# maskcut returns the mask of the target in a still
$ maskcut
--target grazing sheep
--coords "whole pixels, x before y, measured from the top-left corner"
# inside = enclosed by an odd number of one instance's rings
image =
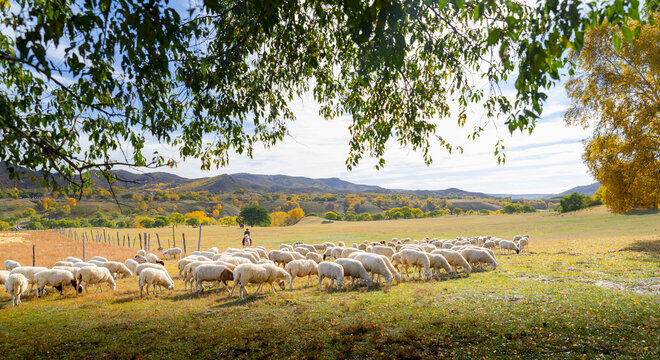
[[[263,284],[269,284],[274,294],[276,293],[273,283],[277,282],[282,289],[285,289],[286,283],[291,281],[290,279],[290,275],[283,269],[271,264],[241,264],[234,269],[234,284],[230,296],[232,296],[237,285],[240,285],[239,290],[239,298],[244,298],[244,295],[249,295],[246,286],[250,283],[259,284],[259,286],[255,292],[255,295],[261,288],[263,291]]]
[[[521,253],[523,251],[524,247],[528,247],[528,242],[529,242],[528,238],[524,237],[519,241],[518,245]]]
[[[60,269],[51,269],[49,270],[42,271],[34,275],[34,281],[37,286],[36,292],[38,297],[42,296],[46,286],[50,286],[60,291],[60,295],[63,295],[64,286],[68,285],[72,285],[75,291],[82,291],[78,288],[77,283],[72,272]]]
[[[16,268],[21,266],[20,263],[17,262],[12,260],[6,260],[5,262],[4,260],[4,265],[5,269],[11,271]]]
[[[134,256],[134,260],[139,264],[143,264],[148,262],[145,256],[146,255],[137,254]]]
[[[109,261],[105,258],[100,256],[94,256],[89,260],[93,260],[102,262],[106,262]]]
[[[139,264],[135,260],[131,259],[127,259],[124,263],[127,268],[134,274],[136,269]]]
[[[164,265],[164,261],[158,258],[158,256],[152,253],[148,253],[145,257],[148,262],[157,264]]]
[[[275,264],[274,262],[268,259],[260,259],[258,262],[258,264]]]
[[[331,289],[336,280],[336,290],[339,290],[343,286],[344,282],[344,270],[342,266],[336,263],[330,262],[323,262],[318,264],[319,290],[322,290],[322,283],[324,278],[327,277],[331,279],[330,288]]]
[[[515,242],[519,241],[522,237],[522,235],[518,235],[520,234],[516,235],[515,235],[513,239],[513,242]]]
[[[194,255],[206,257],[206,258],[211,259],[218,254],[208,251],[195,251],[190,254],[193,255]]]
[[[78,258],[74,257],[68,257],[63,261],[74,263],[82,262],[82,260]]]
[[[439,254],[445,257],[447,261],[456,273],[456,267],[461,267],[468,275],[472,272],[472,268],[467,261],[459,252],[451,250],[445,249],[433,250],[432,254]]]
[[[492,255],[483,249],[469,248],[461,251],[461,255],[473,266],[480,266],[482,265],[491,266],[494,271],[497,265],[496,261]]]
[[[315,252],[310,252],[304,257],[307,259],[314,260],[317,264],[322,262],[323,260],[322,255],[319,254]]]
[[[383,256],[375,254],[365,253],[356,253],[351,257],[361,262],[367,271],[371,273],[372,281],[374,278],[374,274],[378,274],[382,276],[385,280],[386,285],[388,288],[391,284],[393,276],[383,258]]]
[[[336,245],[334,243],[330,242],[325,242],[321,245],[323,245],[327,248],[326,249],[329,247],[335,247]]]
[[[97,260],[90,260],[86,263],[92,264],[98,267],[101,267],[104,263],[105,265],[105,262]]]
[[[279,265],[286,266],[286,264],[296,259],[293,257],[292,252],[279,250],[273,250],[268,253],[268,259],[275,262],[275,264],[279,266]]]
[[[291,251],[295,251],[294,250],[293,246],[292,246],[288,244],[281,244],[280,246],[280,250],[286,249],[287,250],[293,252]]]
[[[219,253],[219,249],[216,247],[212,247],[207,251],[217,254]]]
[[[140,297],[144,296],[143,295],[143,289],[146,285],[146,292],[149,296],[149,286],[153,286],[151,293],[155,295],[156,288],[166,287],[169,291],[174,289],[173,281],[161,270],[153,268],[145,268],[140,274],[139,279]]]
[[[424,270],[424,276],[427,281],[431,277],[430,267],[430,262],[426,253],[422,251],[418,251],[411,249],[403,249],[398,253],[401,257],[396,261],[400,261],[404,268],[406,276],[408,276],[408,266],[413,266],[413,278],[414,276],[414,270],[418,268],[419,278],[421,281],[422,273],[422,267]]]
[[[188,290],[188,284],[190,284],[190,291],[193,291],[194,273],[195,269],[202,265],[211,263],[212,262],[200,261],[195,261],[186,265],[182,273],[182,279],[184,283],[184,290]]]
[[[317,251],[324,252],[327,248],[328,246],[325,244],[315,244],[311,245],[314,247],[316,253]]]
[[[363,252],[361,250],[354,248],[347,248],[342,251],[340,256],[338,257],[341,258],[348,258],[351,254],[359,252]]]
[[[397,284],[401,282],[401,276],[400,274],[393,265],[389,258],[387,256],[383,255],[379,255],[384,261],[390,272],[393,276]],[[378,274],[377,276],[380,282],[380,278]]]
[[[174,259],[178,258],[180,260],[183,252],[181,248],[175,247],[177,248],[171,248],[164,251],[163,252],[163,257],[166,259]]]
[[[517,255],[518,254],[520,253],[520,249],[518,247],[514,242],[506,240],[501,240],[499,244],[501,250],[506,251],[504,252],[508,253],[508,251],[515,251]]]
[[[74,267],[62,266],[53,266],[52,269],[57,269],[69,271],[75,277],[76,276],[79,269],[79,268]]]
[[[311,275],[318,275],[317,264],[314,260],[309,260],[306,259],[302,260],[296,260],[289,262],[286,266],[286,270],[289,274],[290,278],[289,282],[290,290],[292,290],[292,284],[293,280],[297,277],[302,277],[307,276],[308,281],[307,282],[308,286],[311,279]]]
[[[386,256],[390,258],[394,255],[395,251],[392,248],[384,246],[372,246],[371,248],[366,251],[372,253]]]
[[[72,262],[64,261],[58,261],[52,266],[63,266],[72,267],[73,265],[73,263]]]
[[[31,292],[34,286],[34,276],[38,273],[42,271],[48,270],[47,268],[43,267],[23,266],[19,266],[21,267],[17,267],[10,271],[10,275],[16,273],[21,274],[26,277],[30,286],[28,293]]]
[[[493,248],[497,247],[496,246],[495,242],[491,240],[487,240],[483,243],[483,247],[488,249]]]
[[[350,276],[352,278],[352,282],[351,286],[355,286],[355,280],[360,279],[368,288],[372,286],[373,282],[369,274],[364,267],[360,261],[353,259],[345,258],[337,259],[335,262],[343,267],[344,271],[344,276],[346,277]]]
[[[11,298],[11,304],[12,308],[16,305],[21,303],[20,297],[28,288],[29,282],[27,278],[23,274],[19,273],[13,273],[15,274],[10,274],[4,284],[6,291],[10,294]]]
[[[107,283],[113,291],[114,289],[115,291],[116,285],[110,272],[107,268],[97,267],[82,267],[78,272],[76,276],[76,280],[79,286],[83,286],[80,284],[85,283],[84,288],[87,294],[89,294],[88,287],[90,285],[97,285],[95,293],[100,289],[102,293],[103,291],[101,285],[103,283]]]
[[[226,257],[221,257],[216,259],[215,261],[221,260],[232,264],[237,265],[248,263],[252,263],[253,262],[245,258],[232,256],[224,256]]]
[[[6,281],[9,275],[10,271],[6,270],[0,270],[0,284],[4,284]]]
[[[310,251],[308,249],[301,247],[297,247],[293,249],[295,250],[294,251],[299,253],[304,256],[306,256]]]
[[[259,257],[249,253],[232,253],[231,256],[233,257],[237,257],[247,259],[249,262],[257,264],[259,260]],[[291,255],[295,257],[295,255],[291,254]]]
[[[73,263],[73,267],[77,268],[90,267],[97,267],[97,265],[93,263],[85,262],[84,262]]]
[[[359,244],[357,248],[361,251],[365,251],[367,247],[367,244],[366,244],[362,243],[364,244]]]
[[[146,257],[146,253],[147,254],[145,250],[141,249],[137,251],[136,255],[139,255],[143,257]]]
[[[424,244],[422,244],[421,247],[425,252],[430,253],[432,251],[437,249],[437,247],[435,245],[426,243]]]
[[[316,252],[317,250],[315,246],[314,245],[304,244],[301,243],[300,245],[294,246],[294,250],[297,248],[304,248],[310,252]],[[305,255],[304,253],[303,255]]]
[[[434,274],[439,278],[439,273],[440,269],[443,269],[451,276],[455,275],[453,270],[446,259],[440,254],[434,254],[430,253],[432,254],[427,254],[430,262],[430,266],[433,270]]]
[[[189,256],[187,257],[182,259],[177,262],[178,273],[177,278],[181,278],[182,277],[182,273],[186,265],[193,262],[198,261],[208,261],[205,257],[204,260],[200,260],[196,257],[193,257]]]
[[[115,279],[120,278],[124,278],[133,276],[133,274],[129,268],[123,263],[114,261],[110,261],[101,265],[108,269]],[[137,263],[135,263],[135,264],[137,268]]]
[[[198,291],[198,288],[201,288],[201,292],[204,292],[203,281],[217,281],[217,291],[220,291],[220,283],[224,284],[225,291],[229,292],[227,281],[234,280],[233,271],[224,265],[216,264],[204,264],[199,266],[193,271],[195,283],[195,291]]]
[[[338,247],[345,247],[345,243],[343,241],[339,241],[337,244]]]

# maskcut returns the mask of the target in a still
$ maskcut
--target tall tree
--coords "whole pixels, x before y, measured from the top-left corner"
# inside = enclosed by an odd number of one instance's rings
[[[269,226],[271,223],[271,217],[266,209],[258,205],[252,205],[241,208],[240,214],[240,218],[246,223],[250,226]]]
[[[636,207],[646,208],[657,206],[660,202],[660,23],[645,25],[630,21],[627,27],[619,29],[606,25],[590,30],[585,39],[585,46],[575,58],[578,65],[578,74],[566,84],[567,92],[573,103],[565,115],[567,123],[595,128],[593,136],[587,140],[583,157],[591,173],[605,187],[601,199],[613,212],[624,213]]]
[[[474,123],[473,140],[489,122],[505,121],[509,130],[533,130],[546,98],[544,91],[558,81],[568,48],[581,49],[586,27],[606,20],[616,25],[628,17],[639,19],[639,0],[582,3],[576,0],[546,0],[534,5],[516,1],[448,0],[435,1],[401,0],[350,1],[240,0],[189,2],[189,8],[167,0],[17,0],[14,6],[1,0],[3,29],[0,38],[0,161],[41,171],[42,182],[55,188],[60,184],[50,174],[54,171],[80,192],[92,180],[87,171],[96,170],[110,183],[116,178],[109,170],[117,166],[175,166],[178,159],[201,158],[203,169],[227,164],[231,151],[251,155],[254,144],[273,145],[287,134],[287,123],[295,118],[289,106],[293,99],[309,91],[321,105],[320,114],[328,119],[346,115],[352,118],[347,168],[353,168],[363,156],[375,157],[383,167],[387,140],[393,139],[420,152],[427,163],[431,163],[430,142],[436,141],[450,151],[461,148],[444,140],[440,121],[447,118],[465,126],[469,105],[483,106],[484,122]],[[145,149],[149,139],[175,148],[168,156]],[[515,95],[508,97],[500,85],[515,86]],[[496,153],[501,155],[502,142],[496,143]]]

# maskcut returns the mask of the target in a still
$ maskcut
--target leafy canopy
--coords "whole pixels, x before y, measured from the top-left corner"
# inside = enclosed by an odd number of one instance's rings
[[[474,140],[489,122],[504,121],[510,130],[532,131],[543,108],[545,90],[557,82],[569,48],[580,51],[587,26],[604,22],[621,25],[628,16],[639,20],[638,0],[586,4],[572,0],[549,0],[530,5],[509,0],[437,1],[402,0],[348,1],[315,0],[309,1],[260,0],[185,2],[162,0],[63,0],[17,0],[17,7],[1,1],[3,30],[0,35],[0,161],[42,171],[42,184],[57,188],[62,182],[50,175],[53,171],[79,192],[91,182],[88,171],[95,170],[110,183],[117,177],[108,170],[118,166],[171,166],[190,157],[201,159],[203,169],[227,164],[231,151],[251,155],[254,145],[272,146],[287,134],[287,125],[294,117],[289,104],[300,95],[310,92],[320,104],[320,114],[328,119],[350,116],[350,148],[345,165],[351,170],[365,155],[378,159],[378,168],[385,164],[386,143],[391,139],[420,152],[427,164],[431,162],[430,145],[436,141],[450,152],[461,147],[444,140],[442,130],[448,120],[464,126],[469,106],[483,107],[484,118],[469,132]],[[161,154],[144,146],[151,139],[174,149]],[[502,142],[496,143],[495,154],[503,161]],[[510,97],[499,87],[516,87]]]
[[[573,103],[565,115],[566,123],[594,127],[594,135],[587,140],[583,157],[591,173],[604,187],[601,192],[602,200],[613,212],[624,213],[636,207],[644,208],[655,207],[660,203],[660,24],[646,25],[631,21],[622,30],[606,25],[588,31],[583,51],[575,56],[579,73],[566,84],[567,92]],[[621,42],[620,37],[630,41]]]
[[[266,209],[258,205],[252,205],[241,208],[240,217],[244,222],[250,226],[269,226],[271,223],[271,217]]]

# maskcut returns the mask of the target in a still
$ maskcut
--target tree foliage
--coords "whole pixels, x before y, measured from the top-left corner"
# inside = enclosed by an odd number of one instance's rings
[[[264,208],[258,205],[251,205],[241,208],[240,215],[239,215],[245,223],[251,226],[269,226],[271,223],[271,219],[268,211]]]
[[[231,151],[251,156],[255,143],[271,146],[287,135],[287,124],[295,118],[289,106],[294,98],[310,92],[320,104],[320,115],[329,119],[348,115],[352,120],[346,166],[353,169],[364,155],[378,159],[378,168],[385,164],[386,143],[391,139],[420,152],[427,163],[431,163],[430,145],[435,141],[450,151],[461,148],[446,141],[438,120],[451,119],[464,127],[470,105],[482,106],[485,120],[470,125],[473,140],[489,122],[505,121],[509,130],[533,130],[546,98],[544,91],[559,80],[559,70],[566,65],[565,50],[581,48],[586,27],[606,20],[617,25],[628,16],[639,18],[638,0],[586,4],[569,0],[546,0],[534,5],[513,1],[330,1],[220,1],[174,2],[165,0],[85,1],[42,1],[18,0],[16,6],[3,8],[0,42],[0,77],[5,87],[0,93],[0,161],[42,171],[42,184],[57,188],[61,183],[49,174],[55,172],[79,192],[91,182],[90,170],[97,170],[101,179],[111,183],[118,175],[108,171],[117,166],[171,166],[190,157],[201,159],[202,168],[227,165]],[[147,153],[145,145],[150,138],[175,149],[174,153]],[[508,83],[516,86],[512,96],[507,96],[499,87]],[[497,142],[495,154],[501,156],[502,144]]]
[[[630,21],[628,26],[620,30],[607,25],[592,29],[587,34],[584,49],[575,57],[579,71],[578,75],[569,81],[565,87],[573,103],[565,115],[565,121],[586,127],[593,126],[595,130],[593,136],[587,140],[583,157],[590,171],[606,190],[602,192],[602,201],[615,213],[624,213],[635,207],[656,207],[660,201],[660,24],[646,25]],[[629,41],[622,42],[621,37]]]
[[[556,211],[561,213],[574,211],[586,208],[590,205],[591,201],[591,197],[575,192],[564,197],[560,200],[560,204]]]

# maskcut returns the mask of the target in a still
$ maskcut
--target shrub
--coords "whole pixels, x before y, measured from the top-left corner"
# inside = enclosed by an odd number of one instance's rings
[[[338,218],[337,214],[335,212],[329,211],[324,214],[324,218],[330,220],[337,220]]]
[[[258,205],[251,205],[242,208],[240,212],[240,217],[250,226],[269,226],[271,223],[271,219],[268,211],[264,208]]]

